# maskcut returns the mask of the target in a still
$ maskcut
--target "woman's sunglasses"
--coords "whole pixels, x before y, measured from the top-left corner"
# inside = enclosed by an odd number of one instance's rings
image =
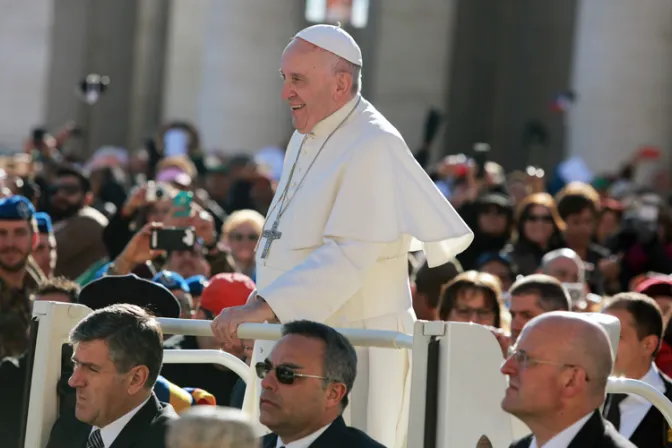
[[[328,378],[321,376],[298,373],[288,366],[280,365],[274,367],[268,362],[258,362],[255,366],[257,375],[260,379],[264,379],[271,371],[275,371],[276,377],[281,384],[292,385],[297,377],[312,378],[324,380],[327,380]]]
[[[245,240],[246,240],[250,242],[255,242],[259,239],[259,235],[257,234],[248,234],[232,233],[228,236],[232,241],[241,242]]]
[[[530,215],[526,218],[527,221],[534,222],[538,222],[551,223],[554,221],[553,220],[552,216],[548,215]]]

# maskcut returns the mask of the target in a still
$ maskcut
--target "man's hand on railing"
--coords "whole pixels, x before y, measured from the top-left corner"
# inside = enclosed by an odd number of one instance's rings
[[[235,307],[225,308],[221,312],[214,320],[211,325],[214,337],[221,343],[224,350],[229,351],[243,349],[243,342],[238,338],[237,333],[238,326],[243,323],[262,323],[267,322],[272,323],[277,322],[277,318],[271,308],[265,301],[260,299],[249,301],[246,305]]]

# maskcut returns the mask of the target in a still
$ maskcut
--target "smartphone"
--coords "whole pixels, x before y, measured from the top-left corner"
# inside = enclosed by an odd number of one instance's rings
[[[153,250],[175,251],[192,249],[196,241],[195,229],[193,227],[181,228],[174,227],[170,228],[153,229],[151,234],[150,243],[150,248]]]
[[[477,167],[476,176],[477,179],[483,179],[486,173],[485,166],[488,158],[488,154],[490,150],[490,145],[486,143],[477,143],[473,145],[474,155],[474,161]]]
[[[193,199],[193,193],[191,192],[180,191],[173,199],[173,206],[175,210],[173,214],[175,218],[176,217],[189,217],[191,212],[191,206]]]

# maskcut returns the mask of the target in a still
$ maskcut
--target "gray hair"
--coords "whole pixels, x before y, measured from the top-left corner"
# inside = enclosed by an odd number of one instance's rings
[[[255,433],[254,426],[245,413],[237,409],[205,405],[193,407],[181,414],[179,419],[171,420],[166,437],[166,448],[259,448],[259,440]]]
[[[547,253],[543,256],[541,263],[541,268],[544,273],[547,273],[547,267],[554,261],[558,259],[568,259],[574,262],[578,269],[578,279],[580,283],[585,283],[585,265],[583,261],[577,253],[571,249],[567,248],[562,248],[560,249],[554,250]]]
[[[318,339],[324,342],[325,347],[323,365],[323,375],[327,378],[324,383],[325,388],[330,383],[336,382],[345,384],[346,388],[346,393],[343,398],[341,404],[344,410],[348,404],[348,396],[353,387],[357,371],[357,357],[355,349],[349,341],[341,334],[329,326],[320,323],[304,320],[298,320],[283,325],[282,332],[282,336],[293,335],[298,335],[313,339]]]
[[[348,73],[352,78],[352,84],[351,93],[356,96],[361,90],[362,67],[352,63],[340,57],[339,56],[337,61],[334,65],[334,74],[343,73]]]
[[[125,304],[115,304],[96,311],[84,318],[71,332],[69,337],[71,344],[101,340],[105,342],[108,348],[110,358],[119,373],[127,373],[134,367],[142,365],[148,368],[149,374],[144,388],[150,389],[154,386],[162,366],[163,352],[163,337],[160,325],[156,319],[141,308],[135,305]]]

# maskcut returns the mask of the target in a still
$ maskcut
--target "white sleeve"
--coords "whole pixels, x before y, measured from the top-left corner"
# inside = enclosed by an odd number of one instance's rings
[[[281,275],[267,287],[257,292],[269,305],[281,323],[301,319],[324,322],[341,308],[362,286],[367,273],[383,252],[386,243],[375,243],[325,238],[322,246],[314,251],[299,265]]]

